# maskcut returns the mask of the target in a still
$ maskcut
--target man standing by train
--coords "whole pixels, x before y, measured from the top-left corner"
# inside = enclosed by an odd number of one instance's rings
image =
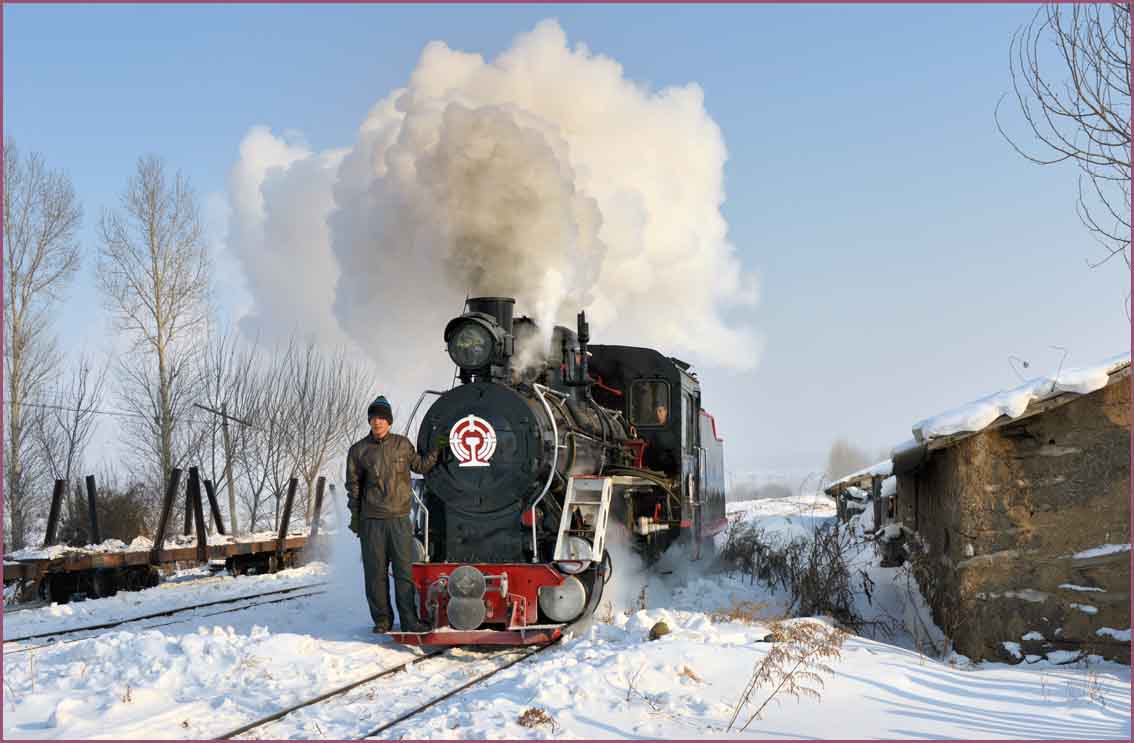
[[[402,632],[422,632],[430,629],[418,618],[415,608],[411,566],[413,561],[413,531],[409,516],[413,497],[409,471],[425,474],[435,466],[441,453],[442,441],[425,456],[420,456],[408,438],[390,432],[393,420],[392,409],[385,396],[379,396],[368,407],[369,434],[351,446],[347,455],[346,486],[351,517],[350,528],[360,538],[364,569],[365,591],[376,634],[389,631],[392,623],[389,602],[388,565],[392,563],[395,586],[395,597]]]

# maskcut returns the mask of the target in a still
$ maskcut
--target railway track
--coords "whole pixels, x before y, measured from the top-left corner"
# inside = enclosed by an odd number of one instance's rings
[[[593,612],[598,603],[599,593],[582,617],[566,627],[558,638],[546,644],[534,647],[508,648],[485,654],[488,659],[512,655],[516,656],[431,699],[406,711],[401,712],[391,719],[369,730],[363,735],[354,737],[361,740],[381,734],[468,689],[479,684],[504,671],[559,644],[583,631],[594,622]],[[402,664],[375,673],[344,686],[248,723],[215,738],[221,740],[233,739],[282,719],[297,712],[340,697],[369,683],[392,676],[426,661],[463,650],[463,648],[443,648],[426,653]],[[325,737],[320,730],[320,737]]]
[[[324,581],[294,587],[218,600],[141,615],[103,623],[41,633],[31,634],[4,640],[4,654],[13,654],[56,644],[65,644],[90,639],[99,635],[86,636],[65,640],[54,640],[29,647],[8,649],[12,644],[34,640],[63,637],[69,635],[109,629],[123,625],[150,619],[167,617],[211,607],[249,601],[256,599],[287,594],[325,586]],[[283,602],[320,594],[325,592],[320,590],[300,594],[270,601],[255,602],[225,610],[204,615],[211,616],[239,611],[264,605]],[[180,620],[148,626],[149,628],[190,621],[201,617],[195,616]]]
[[[452,649],[439,649],[426,653],[408,661],[372,674],[335,689],[248,723],[214,738],[214,740],[230,740],[267,726],[299,711],[340,698],[353,690],[360,690],[368,684],[389,677],[425,662],[444,656],[450,656]],[[485,660],[508,658],[502,664],[496,665],[453,688],[382,723],[362,735],[352,736],[359,740],[378,735],[422,713],[436,705],[558,644],[558,640],[533,649],[523,648],[511,648],[486,654]]]
[[[544,651],[558,644],[561,640],[557,640],[523,653],[518,657],[484,674],[477,676],[457,688],[436,697],[371,730],[357,739],[366,739],[376,736],[432,708],[438,704],[474,686],[479,684],[495,675]]]
[[[403,663],[369,675],[348,684],[253,721],[213,738],[213,740],[230,740],[256,729],[263,727],[303,709],[343,695],[370,682],[393,675],[430,659],[446,654],[447,650],[435,650],[421,655]]]

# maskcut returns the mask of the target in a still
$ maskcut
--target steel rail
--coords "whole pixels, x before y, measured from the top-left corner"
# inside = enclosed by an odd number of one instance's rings
[[[245,595],[152,613],[99,624],[35,634],[12,638],[4,638],[4,644],[24,641],[100,629],[105,629],[141,620],[173,615],[192,610],[268,596],[288,593],[305,589],[326,586],[326,582],[320,582],[289,588],[249,595]]]
[[[244,725],[214,738],[211,740],[228,740],[262,726],[280,719],[294,712],[348,692],[371,681],[405,670],[428,659],[444,654],[448,650],[437,650],[422,655],[396,666],[382,670],[346,685],[320,695]]]
[[[481,682],[558,644],[559,640],[557,639],[504,664],[463,684],[455,689],[447,692],[413,709],[357,738],[360,740],[370,738],[383,732],[411,718],[469,688]]]
[[[212,612],[158,624],[146,625],[140,629],[146,630],[159,628],[225,614],[238,612],[260,607],[321,595],[327,592],[319,590],[267,601],[256,602],[216,612]],[[4,655],[12,655],[48,647],[67,645],[99,638],[106,633],[100,633],[92,635],[56,641],[51,641],[36,645],[26,646],[4,651]]]

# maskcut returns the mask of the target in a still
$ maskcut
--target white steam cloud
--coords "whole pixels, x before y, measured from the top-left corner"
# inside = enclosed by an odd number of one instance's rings
[[[724,311],[756,302],[755,277],[742,273],[720,210],[725,149],[719,129],[704,109],[702,91],[696,84],[651,91],[625,78],[620,64],[578,45],[571,49],[558,23],[544,20],[493,61],[434,42],[426,47],[405,88],[394,91],[371,108],[350,150],[318,153],[258,126],[245,137],[229,183],[232,217],[228,244],[243,264],[256,308],[244,322],[259,330],[302,331],[336,342],[349,337],[411,394],[449,374],[440,336],[445,321],[457,313],[466,294],[516,296],[518,313],[532,314],[543,323],[572,321],[576,310],[586,308],[595,341],[652,346],[697,362],[743,369],[756,365],[760,343],[752,329],[725,322]]]

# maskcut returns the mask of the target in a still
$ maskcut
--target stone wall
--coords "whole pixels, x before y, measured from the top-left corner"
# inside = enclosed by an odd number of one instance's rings
[[[1077,558],[1073,555],[1105,544],[1130,545],[1130,483],[1129,378],[1127,369],[1107,387],[1027,418],[979,433],[930,454],[917,470],[898,477],[898,516],[907,527],[916,531],[925,551],[912,561],[940,628],[953,638],[957,651],[973,658],[1008,658],[1003,641],[1019,643],[1024,653],[1042,653],[1057,649],[1078,649],[1129,661],[1129,644],[1096,632],[1101,628],[1129,629],[1129,551]],[[1022,639],[1035,632],[1044,639]]]

